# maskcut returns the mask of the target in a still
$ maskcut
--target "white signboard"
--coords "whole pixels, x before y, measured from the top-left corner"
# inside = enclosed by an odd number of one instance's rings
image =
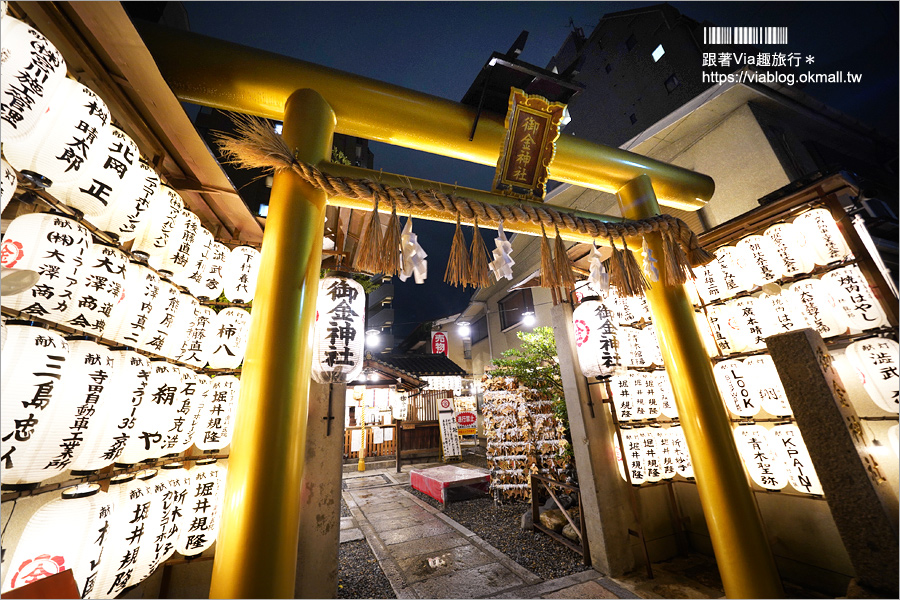
[[[458,428],[453,409],[453,398],[444,398],[437,401],[439,410],[439,424],[443,453],[443,458],[456,457],[461,456],[461,450],[458,433]]]

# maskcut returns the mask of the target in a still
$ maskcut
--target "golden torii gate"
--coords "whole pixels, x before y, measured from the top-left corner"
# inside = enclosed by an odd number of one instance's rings
[[[325,195],[290,171],[274,176],[249,342],[243,368],[239,416],[234,433],[210,597],[293,597],[312,343],[324,227],[326,203],[370,210],[368,203]],[[143,24],[140,33],[175,95],[182,101],[284,121],[282,136],[300,159],[332,174],[376,179],[392,185],[437,188],[443,185],[329,163],[332,135],[338,132],[492,166],[496,164],[505,130],[502,116],[481,114],[473,140],[468,139],[475,111],[463,105],[382,82],[204,36]],[[694,466],[697,486],[726,593],[730,597],[781,598],[783,591],[758,510],[738,456],[709,360],[695,324],[693,308],[683,288],[657,284],[647,293],[666,368],[671,373],[676,402]],[[625,151],[562,135],[551,168],[553,179],[618,194],[625,218],[641,219],[659,215],[659,205],[697,211],[711,198],[715,183],[707,176]],[[521,201],[469,189],[457,193],[495,205]],[[656,256],[663,256],[659,233],[644,236]],[[518,223],[506,229],[540,235],[540,225]],[[620,219],[555,207],[562,212],[611,221]],[[590,236],[560,231],[567,240],[590,241]],[[445,215],[423,211],[418,217],[447,221]]]

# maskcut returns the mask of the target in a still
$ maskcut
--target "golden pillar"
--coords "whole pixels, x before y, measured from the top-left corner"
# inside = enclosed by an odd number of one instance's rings
[[[782,598],[784,594],[756,501],[751,490],[735,445],[731,427],[715,382],[712,367],[694,320],[693,308],[683,286],[669,287],[663,285],[665,275],[661,236],[657,233],[645,235],[649,247],[658,259],[659,279],[647,293],[666,368],[670,376],[677,407],[694,468],[698,491],[726,594],[730,598]],[[659,215],[659,206],[649,177],[641,175],[628,183],[618,191],[624,216],[629,219],[641,219]]]
[[[260,272],[252,310],[251,332],[243,365],[241,393],[229,463],[222,516],[210,590],[210,598],[293,598],[297,555],[299,518],[313,335],[324,229],[326,196],[289,171],[275,174],[263,242]],[[317,92],[300,89],[289,96],[285,106],[283,138],[301,160],[316,163],[330,155],[336,119],[332,109]]]

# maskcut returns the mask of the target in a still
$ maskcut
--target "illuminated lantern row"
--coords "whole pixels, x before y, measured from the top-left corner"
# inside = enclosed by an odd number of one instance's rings
[[[352,279],[338,276],[328,276],[321,280],[318,294],[316,323],[314,330],[312,376],[315,381],[322,383],[353,381],[358,377],[363,368],[364,348],[364,329],[366,313],[365,294],[361,285]]]
[[[68,313],[65,317],[64,324],[94,336],[103,337],[114,311],[124,295],[126,278],[127,255],[116,247],[96,242],[86,254],[86,258],[80,270],[78,290],[75,294]]]
[[[180,516],[184,514],[185,503],[192,480],[190,472],[179,463],[172,463],[162,466],[160,475],[163,479],[154,489],[159,507],[157,522],[152,523],[158,534],[153,540],[153,554],[147,556],[150,560],[143,579],[150,575],[162,564],[175,553],[175,548],[181,529]]]
[[[3,67],[2,89],[0,96],[2,107],[0,114],[0,136],[6,145],[13,141],[23,139],[30,134],[48,107],[50,100],[65,77],[66,65],[61,53],[40,33],[23,22],[5,15],[2,20],[2,45]]]
[[[253,248],[245,246],[233,248],[227,258],[223,270],[223,291],[227,300],[236,303],[248,303],[252,301],[255,293],[261,257],[260,252]]]
[[[664,371],[650,373],[646,372],[628,371],[613,376],[610,381],[612,397],[617,419],[621,422],[634,420],[657,419],[662,413],[664,405],[666,411],[665,416],[672,418],[677,417],[672,390]]]
[[[211,451],[224,449],[230,444],[233,428],[233,424],[240,392],[240,380],[232,375],[222,375],[212,379],[210,391],[200,414],[194,435],[194,443],[200,451]]]
[[[774,416],[791,416],[792,412],[785,392],[771,357],[767,355],[758,355],[741,361],[732,359],[718,362],[713,369],[718,388],[727,407],[734,416],[744,418],[756,416],[761,409]]]
[[[7,205],[12,198],[17,188],[17,176],[14,169],[3,159],[0,159],[0,170],[2,170],[2,181],[0,181],[0,212],[5,209]]]
[[[845,354],[850,364],[854,367],[866,393],[879,408],[890,413],[897,414],[900,377],[898,373],[898,354],[900,354],[900,345],[894,340],[883,338],[871,338],[854,342],[846,348]]]
[[[608,308],[608,304],[595,300],[588,300],[584,301],[574,309],[573,320],[577,352],[582,372],[585,377],[597,377],[611,375],[619,363],[617,347],[617,327],[614,322],[614,312]]]
[[[742,425],[734,428],[734,436],[739,453],[752,480],[761,487],[772,490],[781,490],[789,483],[796,491],[820,496],[823,492],[798,427],[793,424],[776,425],[770,430],[758,424]]]
[[[199,460],[189,472],[192,482],[186,490],[187,494],[183,508],[183,515],[179,523],[180,534],[174,550],[185,556],[196,556],[211,547],[217,536],[221,516],[227,465],[225,461],[218,461],[212,459],[208,462]]]
[[[130,261],[126,266],[125,295],[106,330],[105,337],[127,346],[137,348],[150,324],[150,320],[160,294],[161,279],[158,274],[148,267],[135,261]]]
[[[665,428],[659,426],[637,427],[624,426],[621,430],[625,452],[625,460],[619,462],[620,474],[625,479],[624,468],[627,466],[632,484],[654,483],[666,479],[672,479],[677,473],[688,479],[694,476],[681,427],[676,426]]]
[[[26,525],[10,562],[3,588],[5,592],[70,569],[83,598],[95,597],[101,565],[112,561],[102,560],[104,548],[109,542],[109,528],[116,515],[112,495],[100,491],[99,484],[85,484],[63,490],[60,498],[44,504],[31,517]]]

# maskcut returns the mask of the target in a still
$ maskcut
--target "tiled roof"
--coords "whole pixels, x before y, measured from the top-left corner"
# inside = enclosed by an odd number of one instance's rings
[[[443,354],[409,354],[407,355],[378,355],[377,360],[417,376],[451,376],[456,375],[465,376],[466,372]]]

